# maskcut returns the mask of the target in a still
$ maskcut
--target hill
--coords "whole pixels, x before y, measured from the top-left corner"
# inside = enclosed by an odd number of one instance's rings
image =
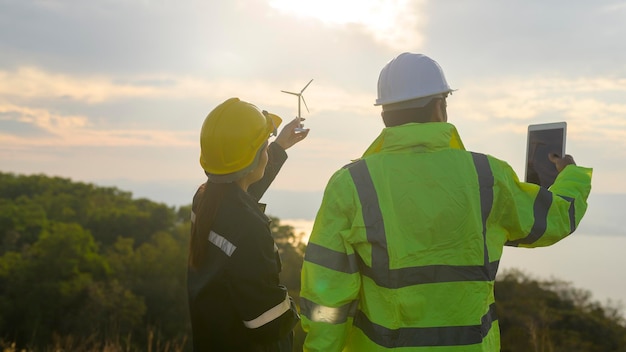
[[[145,199],[134,199],[131,193],[112,187],[102,187],[44,175],[19,175],[0,172],[0,350],[28,350],[117,351],[189,351],[189,329],[185,284],[190,206],[172,207]],[[496,282],[497,307],[502,333],[502,351],[626,351],[626,329],[618,307],[609,307],[593,302],[590,294],[558,281],[539,281],[513,270]],[[273,217],[272,228],[283,262],[282,281],[296,298],[301,284],[299,275],[305,246],[291,226],[282,224]],[[304,336],[298,328],[296,340],[299,350]]]

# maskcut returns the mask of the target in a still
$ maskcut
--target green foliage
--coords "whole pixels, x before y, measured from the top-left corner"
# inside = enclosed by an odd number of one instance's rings
[[[190,223],[178,220],[176,209],[144,199],[133,200],[130,193],[41,175],[21,176],[0,173],[0,340],[14,341],[18,348],[48,346],[61,338],[100,341],[120,340],[120,336],[128,336],[126,343],[145,351],[145,341],[185,341],[188,330],[185,284],[187,240]]]
[[[125,286],[144,299],[147,309],[144,319],[147,325],[158,327],[161,334],[170,337],[180,337],[187,332],[185,328],[188,326],[186,296],[186,276],[187,238],[189,231],[189,225],[178,228],[174,235],[163,232],[158,233],[153,236],[153,240],[133,249],[132,242],[126,239],[120,239],[108,256],[110,262],[115,264],[115,270]]]
[[[501,341],[502,351],[549,351],[553,352],[580,351],[596,352],[615,351],[626,351],[626,325],[618,307],[604,306],[592,301],[590,292],[571,287],[569,283],[557,280],[541,281],[533,279],[516,269],[500,274],[495,287],[496,302],[501,332]]]
[[[188,350],[189,325],[186,288],[186,267],[191,206],[174,208],[144,199],[133,199],[131,193],[42,175],[22,176],[0,173],[0,350],[15,351],[25,348],[30,351],[47,350],[102,351]],[[601,305],[592,301],[589,292],[578,290],[560,281],[537,281],[513,270],[501,275],[495,285],[503,351],[626,351],[626,328],[620,307]],[[272,217],[271,229],[282,259],[281,281],[297,301],[300,288],[300,275],[305,245],[291,227]],[[297,325],[294,352],[301,349],[305,333]]]
[[[295,234],[293,226],[287,225],[283,225],[278,218],[270,217],[272,219],[270,226],[272,233],[280,254],[282,267],[280,278],[281,283],[287,287],[290,295],[297,303],[299,300],[299,296],[301,284],[300,275],[302,268],[304,252],[306,248],[306,244],[301,241],[305,233]],[[300,324],[297,324],[294,330],[294,347],[293,351],[301,351],[305,336]]]
[[[34,243],[37,239],[41,231],[46,228],[48,222],[46,213],[44,209],[40,204],[25,196],[20,196],[15,199],[0,198],[0,254],[9,251],[15,251],[25,245]]]
[[[12,237],[25,238],[18,244],[26,244],[34,242],[38,233],[37,223],[44,227],[46,218],[59,222],[77,223],[91,232],[97,242],[107,246],[115,243],[118,237],[129,237],[134,239],[137,246],[151,239],[152,235],[159,231],[168,231],[172,229],[177,215],[173,208],[144,199],[133,199],[132,194],[110,187],[98,187],[92,184],[76,183],[68,179],[47,177],[43,175],[17,176],[10,174],[0,173],[0,208],[5,215],[0,216],[0,244],[7,241],[11,242]],[[13,228],[18,234],[7,234],[7,228]],[[9,221],[17,222],[4,228]]]
[[[89,332],[98,322],[85,315],[94,304],[99,309],[101,305],[94,302],[98,292],[108,287],[101,287],[110,272],[107,261],[98,253],[93,237],[78,224],[51,223],[49,230],[42,231],[37,241],[31,246],[27,246],[20,252],[8,252],[0,258],[2,270],[0,274],[3,284],[2,296],[13,304],[3,307],[3,328],[9,328],[19,343],[28,339],[39,340],[49,340],[53,333]]]
[[[299,297],[300,285],[300,273],[302,268],[304,252],[307,245],[301,241],[304,234],[295,235],[293,226],[287,225],[281,225],[279,218],[271,217],[271,222],[270,227],[273,236],[278,248],[282,264],[282,270],[280,274],[281,283],[287,287],[291,296],[297,299]]]

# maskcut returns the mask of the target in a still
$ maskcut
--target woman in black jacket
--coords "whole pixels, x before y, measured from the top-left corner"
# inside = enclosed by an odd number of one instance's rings
[[[279,285],[280,259],[269,226],[269,220],[258,202],[277,174],[287,157],[285,150],[306,137],[308,130],[296,133],[297,120],[288,123],[273,143],[267,145],[270,134],[275,134],[281,119],[237,98],[231,98],[218,106],[208,115],[202,126],[200,162],[208,178],[195,194],[192,206],[192,222],[188,276],[188,292],[194,351],[292,351],[293,330],[299,319],[294,303],[284,287]]]

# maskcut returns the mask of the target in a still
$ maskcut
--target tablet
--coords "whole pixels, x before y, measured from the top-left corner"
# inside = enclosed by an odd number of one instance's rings
[[[549,159],[548,154],[554,153],[562,157],[565,155],[566,127],[566,122],[552,123],[529,125],[528,130],[526,168],[525,182],[537,184],[546,188],[550,187],[554,182],[558,174],[556,167]]]

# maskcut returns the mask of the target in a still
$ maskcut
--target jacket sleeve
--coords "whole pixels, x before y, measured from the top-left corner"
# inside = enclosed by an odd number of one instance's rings
[[[591,188],[592,169],[573,165],[569,165],[560,172],[553,185],[548,189],[529,183],[520,182],[514,172],[509,165],[494,158],[490,158],[495,181],[494,190],[495,201],[493,211],[488,221],[492,226],[505,232],[506,238],[506,245],[532,248],[552,245],[574,232],[586,211],[587,207],[587,201]]]
[[[287,158],[286,152],[278,144],[273,142],[268,147],[268,161],[263,178],[251,185],[248,189],[248,193],[254,197],[258,202],[261,198],[275,178],[285,162]]]
[[[306,249],[302,272],[300,305],[303,329],[307,334],[303,351],[341,351],[353,321],[361,281],[354,250],[346,238],[349,235],[357,208],[355,204],[355,189],[353,183],[346,180],[350,177],[340,177],[344,170],[340,170],[330,180],[325,191],[321,206],[316,217],[311,236]]]
[[[274,243],[270,234],[266,236],[249,236],[235,251],[228,266],[229,284],[229,292],[234,302],[238,302],[237,306],[243,325],[247,328],[248,336],[253,340],[265,343],[279,340],[291,332],[293,328],[299,320],[297,310],[285,287],[279,285],[279,274]]]

